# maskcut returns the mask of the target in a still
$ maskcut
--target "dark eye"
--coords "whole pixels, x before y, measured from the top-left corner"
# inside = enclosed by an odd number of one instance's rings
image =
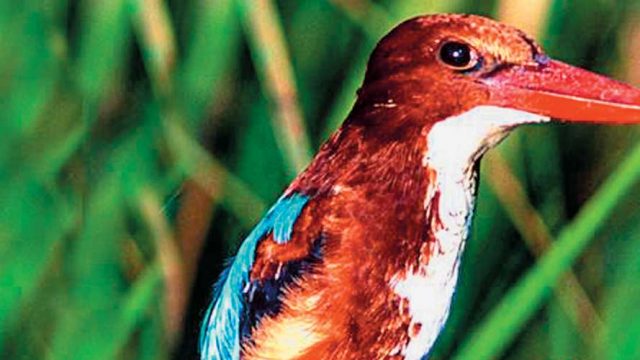
[[[460,42],[450,41],[445,43],[440,47],[439,54],[439,60],[446,65],[456,70],[461,70],[463,71],[473,69],[478,63],[478,57],[476,52],[468,45]]]

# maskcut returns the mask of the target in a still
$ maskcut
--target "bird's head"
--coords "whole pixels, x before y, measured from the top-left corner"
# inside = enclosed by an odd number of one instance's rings
[[[597,74],[550,59],[536,42],[519,30],[483,17],[467,15],[434,15],[414,18],[403,23],[390,32],[379,44],[371,57],[356,109],[364,110],[364,114],[401,107],[414,113],[419,109],[420,116],[411,116],[412,121],[435,123],[469,111],[480,106],[513,110],[534,114],[542,118],[552,118],[568,121],[582,121],[604,123],[640,123],[640,90]],[[378,121],[379,116],[363,116],[365,120]],[[533,122],[531,117],[523,116],[520,123]],[[509,126],[519,125],[515,119]]]

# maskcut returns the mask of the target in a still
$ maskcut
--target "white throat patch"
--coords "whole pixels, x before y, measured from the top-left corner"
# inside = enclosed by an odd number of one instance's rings
[[[459,262],[471,222],[471,217],[474,203],[476,175],[474,171],[474,164],[487,149],[494,146],[507,135],[508,131],[516,125],[549,121],[548,117],[517,110],[492,106],[479,106],[459,115],[448,118],[433,125],[427,137],[427,149],[423,159],[423,165],[436,173],[436,183],[426,188],[425,211],[429,212],[434,200],[436,189],[439,193],[437,208],[441,226],[433,230],[435,241],[430,243],[430,254],[428,262],[420,269],[409,269],[404,273],[396,274],[391,280],[391,286],[397,295],[408,300],[411,319],[411,328],[420,330],[410,335],[410,341],[404,349],[396,349],[408,360],[418,360],[431,350],[447,319],[452,298],[454,294],[458,275]]]

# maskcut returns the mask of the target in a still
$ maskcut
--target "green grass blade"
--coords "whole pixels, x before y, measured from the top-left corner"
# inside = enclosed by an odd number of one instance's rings
[[[640,284],[638,280],[640,273],[640,257],[637,252],[640,247],[640,237],[637,236],[640,230],[640,213],[638,213],[635,199],[628,199],[623,209],[614,224],[604,237],[608,245],[605,256],[612,259],[610,269],[605,280],[607,285],[603,297],[602,305],[605,324],[601,327],[593,347],[594,353],[593,359],[624,360],[632,360],[637,358],[640,353],[640,310],[637,303],[640,298]]]
[[[76,73],[78,86],[89,101],[96,101],[113,79],[113,75],[117,68],[123,64],[125,49],[130,33],[130,29],[128,25],[128,12],[126,0],[113,0],[109,1],[93,0],[84,0],[81,5],[83,13],[83,20],[81,24],[79,48],[76,63]]]
[[[208,107],[224,94],[224,80],[237,57],[240,37],[238,20],[234,8],[234,0],[199,0],[194,7],[194,29],[190,38],[186,45],[185,58],[178,70],[178,85],[180,89],[178,96],[185,110],[190,126],[196,125],[200,123]]]
[[[20,184],[7,184],[2,194],[4,210],[0,214],[0,275],[0,334],[0,355],[4,344],[4,339],[18,319],[21,311],[20,307],[33,293],[51,261],[51,256],[64,235],[71,231],[75,220],[79,214],[72,201],[68,201],[63,194],[32,180],[21,179]]]
[[[298,99],[297,91],[288,51],[286,47],[279,14],[271,0],[239,0],[238,4],[244,26],[247,32],[252,56],[264,93],[271,100],[273,111],[272,119],[277,141],[286,160],[286,168],[288,173],[292,178],[308,164],[311,158],[311,149]]]
[[[150,78],[152,79],[152,85],[155,93],[159,96],[164,97],[168,96],[173,89],[172,73],[175,62],[176,51],[175,46],[175,37],[172,24],[164,1],[160,0],[133,0],[129,2],[131,11],[131,16],[139,41],[143,50],[143,56],[146,68]]]
[[[481,360],[494,358],[500,354],[519,332],[531,317],[548,298],[559,277],[569,269],[588,244],[596,232],[600,230],[615,207],[624,197],[640,176],[640,146],[637,146],[592,198],[588,201],[573,222],[563,229],[551,249],[503,299],[486,321],[484,321],[463,346],[454,359],[458,360],[467,359]]]

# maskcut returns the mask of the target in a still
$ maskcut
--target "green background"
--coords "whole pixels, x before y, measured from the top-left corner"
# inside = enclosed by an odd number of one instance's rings
[[[367,56],[377,40],[396,23],[413,15],[437,12],[469,12],[509,21],[532,31],[552,57],[633,83],[640,84],[640,5],[636,1],[576,0],[520,1],[315,0],[309,1],[223,0],[1,0],[0,5],[0,317],[0,359],[154,359],[194,357],[200,319],[219,271],[257,220],[347,114],[364,73]],[[484,159],[474,231],[469,241],[451,319],[432,359],[640,359],[640,186],[639,128],[566,125],[521,128]]]

